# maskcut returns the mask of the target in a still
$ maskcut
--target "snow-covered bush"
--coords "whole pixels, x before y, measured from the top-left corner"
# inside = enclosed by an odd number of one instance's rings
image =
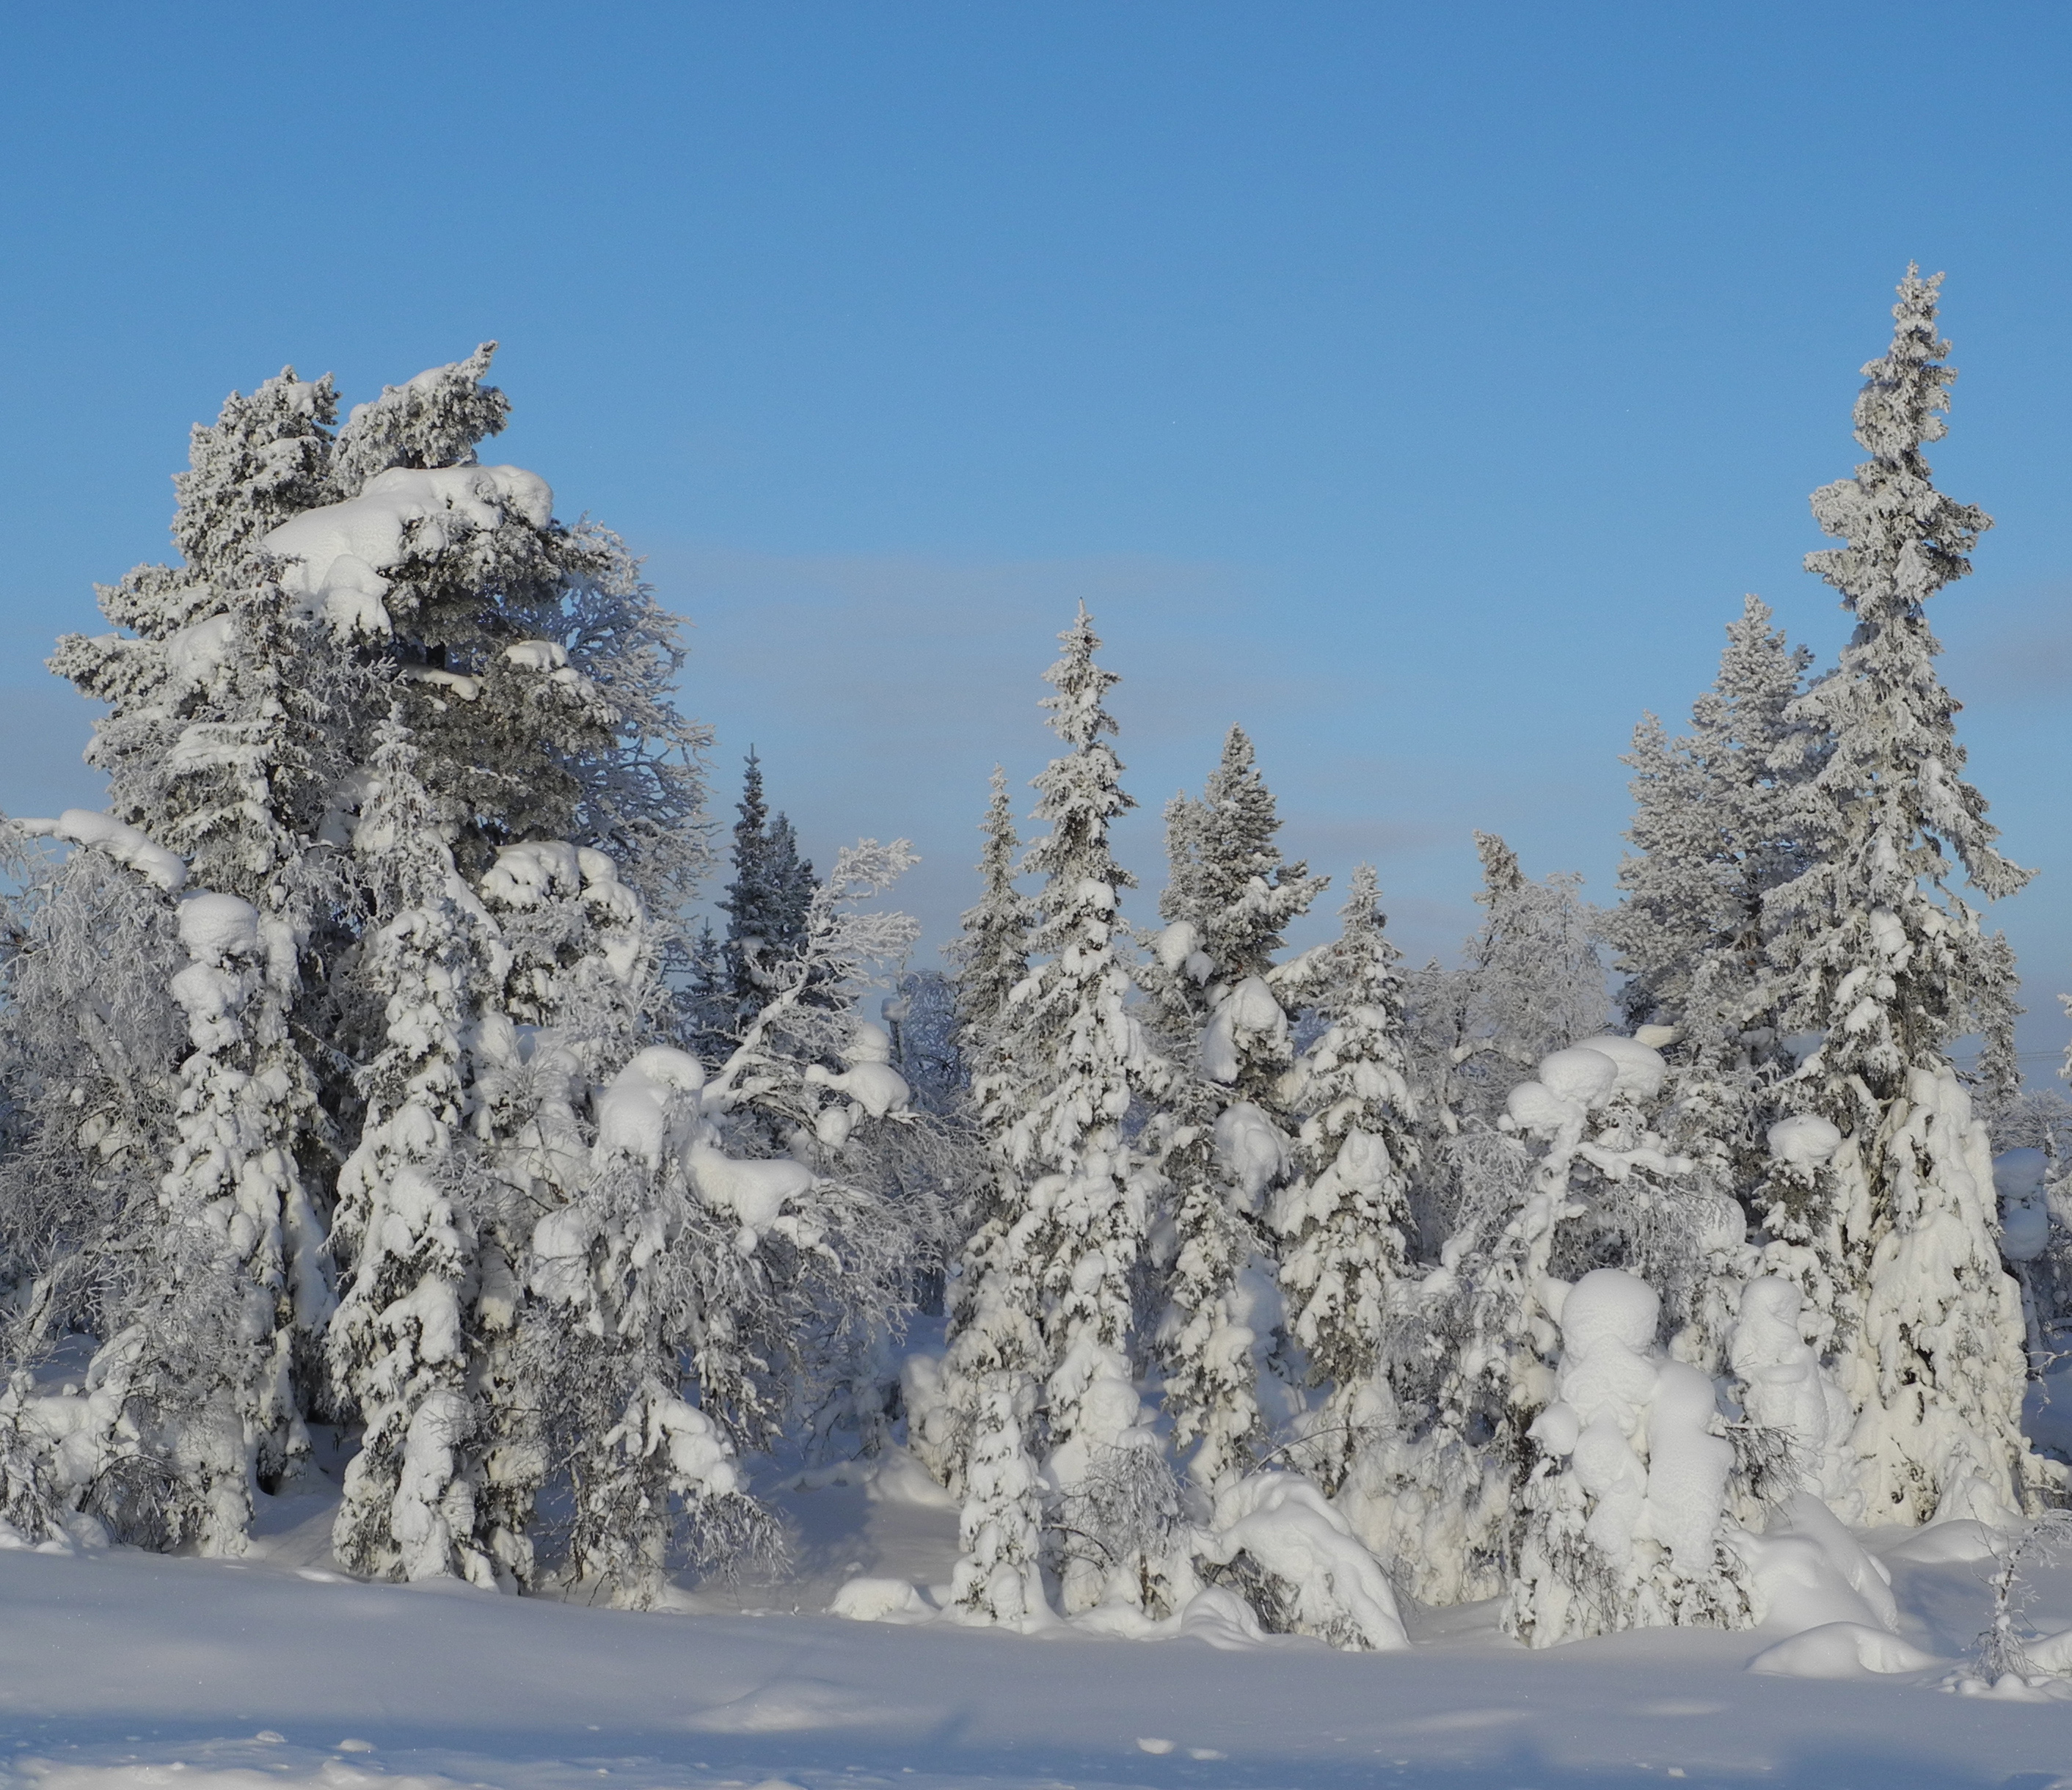
[[[1444,1245],[1437,1266],[1405,1291],[1404,1318],[1389,1350],[1395,1422],[1354,1460],[1338,1499],[1364,1542],[1381,1558],[1399,1563],[1412,1592],[1426,1602],[1450,1603],[1494,1594],[1507,1580],[1516,1558],[1523,1486],[1536,1460],[1526,1430],[1553,1397],[1558,1311],[1571,1273],[1613,1264],[1593,1258],[1610,1253],[1637,1262],[1637,1233],[1620,1218],[1639,1199],[1629,1183],[1653,1184],[1689,1167],[1638,1123],[1633,1099],[1660,1084],[1660,1057],[1631,1039],[1603,1039],[1601,1049],[1573,1045],[1542,1057],[1536,1078],[1516,1085],[1507,1098],[1504,1129],[1457,1161],[1476,1176],[1478,1196],[1466,1225]],[[1537,1156],[1511,1141],[1531,1138]]]
[[[1728,1492],[1735,1461],[1707,1375],[1664,1356],[1656,1344],[1660,1301],[1646,1283],[1618,1269],[1597,1269],[1564,1291],[1559,1306],[1560,1340],[1553,1401],[1536,1417],[1528,1434],[1540,1455],[1527,1480],[1518,1573],[1505,1611],[1505,1628],[1536,1647],[1628,1628],[1659,1626],[1749,1627],[1754,1620],[1745,1564],[1729,1539]]]

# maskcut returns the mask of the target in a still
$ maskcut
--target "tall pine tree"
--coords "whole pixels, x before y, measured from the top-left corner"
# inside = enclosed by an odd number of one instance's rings
[[[1775,1269],[1794,1278],[1832,1319],[1837,1380],[1860,1414],[1855,1436],[1868,1521],[1922,1521],[1940,1512],[1991,1517],[2010,1508],[2029,1471],[2018,1418],[2024,1370],[2019,1301],[1998,1258],[1988,1144],[1948,1053],[1965,1034],[1984,1038],[1988,1077],[2008,1061],[2015,997],[2011,954],[1950,885],[1959,873],[1989,900],[2014,893],[2029,877],[1996,851],[1983,796],[1961,777],[1965,756],[1953,726],[1958,705],[1938,679],[1926,602],[1970,569],[1969,552],[1990,519],[1935,490],[1922,449],[1942,437],[1953,372],[1936,326],[1938,284],[1910,268],[1900,287],[1890,349],[1868,365],[1855,408],[1855,437],[1871,458],[1811,499],[1821,528],[1846,544],[1808,555],[1807,566],[1838,589],[1857,625],[1835,672],[1816,684],[1791,711],[1832,741],[1826,758],[1799,786],[1794,828],[1811,862],[1766,897],[1770,964],[1785,1026],[1819,1039],[1782,1092],[1786,1111],[1832,1128],[1810,1152],[1805,1124],[1789,1128],[1796,1172],[1774,1175],[1761,1198]]]

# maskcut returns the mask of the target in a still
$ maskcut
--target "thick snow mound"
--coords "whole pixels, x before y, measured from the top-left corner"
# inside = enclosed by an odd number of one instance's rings
[[[178,856],[154,843],[147,835],[102,812],[71,807],[54,819],[23,818],[15,823],[31,836],[54,837],[77,845],[98,847],[170,894],[178,892],[185,884],[187,865]]]
[[[1581,1041],[1577,1048],[1593,1050],[1611,1060],[1616,1070],[1613,1091],[1615,1094],[1641,1101],[1651,1100],[1660,1091],[1667,1075],[1667,1064],[1658,1050],[1637,1037],[1608,1033]]]
[[[572,896],[580,892],[583,883],[578,848],[565,841],[535,840],[500,848],[496,861],[481,881],[483,894],[514,909],[530,908],[556,895]]]
[[[1549,1053],[1538,1064],[1538,1081],[1558,1098],[1594,1109],[1611,1095],[1619,1081],[1619,1065],[1605,1053],[1593,1047],[1576,1046]]]
[[[1971,1517],[1944,1521],[1923,1527],[1893,1546],[1881,1549],[1882,1558],[1917,1564],[1936,1564],[1981,1561],[1998,1558],[1993,1532],[1987,1525]]]
[[[1803,1632],[1841,1624],[1891,1630],[1898,1616],[1886,1568],[1868,1554],[1818,1497],[1801,1492],[1763,1536],[1737,1535],[1733,1544],[1749,1562],[1758,1624],[1772,1632]]]
[[[636,1053],[597,1098],[597,1152],[602,1160],[618,1154],[656,1167],[670,1139],[670,1102],[673,1094],[696,1094],[702,1086],[705,1071],[697,1059],[672,1046],[651,1046]]]
[[[1942,1662],[1885,1630],[1854,1622],[1838,1621],[1807,1631],[1764,1650],[1749,1662],[1746,1670],[1757,1673],[1817,1679],[1851,1679],[1924,1672]]]
[[[830,1614],[851,1620],[901,1624],[927,1621],[935,1615],[915,1586],[907,1581],[886,1578],[859,1577],[849,1580],[837,1590],[828,1608]]]
[[[1593,1270],[1574,1284],[1564,1303],[1560,1320],[1564,1349],[1579,1354],[1592,1352],[1601,1344],[1610,1340],[1627,1351],[1643,1352],[1655,1343],[1659,1323],[1659,1299],[1654,1289],[1639,1279],[1619,1269]]]
[[[1811,1114],[1790,1116],[1770,1126],[1766,1135],[1769,1154],[1775,1160],[1801,1167],[1817,1167],[1828,1160],[1840,1147],[1842,1133],[1831,1123]]]
[[[1408,1647],[1392,1588],[1377,1560],[1352,1533],[1350,1525],[1312,1482],[1293,1474],[1267,1472],[1248,1477],[1219,1498],[1211,1557],[1227,1562],[1243,1553],[1295,1591],[1297,1620],[1304,1630],[1346,1647],[1393,1652]]]
[[[737,1160],[709,1145],[698,1144],[689,1152],[689,1162],[699,1193],[709,1204],[730,1209],[740,1224],[736,1245],[743,1254],[753,1253],[763,1233],[778,1218],[786,1204],[804,1193],[813,1183],[813,1172],[805,1165],[791,1158]]]
[[[1258,1040],[1285,1037],[1287,1016],[1268,984],[1258,976],[1243,979],[1220,999],[1202,1038],[1201,1058],[1202,1072],[1213,1081],[1226,1084],[1234,1082],[1240,1074],[1245,1045]]]
[[[1620,1081],[1620,1065],[1609,1055],[1597,1048],[1577,1046],[1549,1053],[1538,1065],[1537,1078],[1515,1085],[1507,1095],[1506,1111],[1511,1124],[1533,1135],[1550,1138],[1566,1127],[1581,1127],[1589,1111],[1601,1106],[1613,1094]]]
[[[1240,1102],[1231,1104],[1215,1117],[1213,1135],[1215,1150],[1223,1168],[1243,1193],[1246,1210],[1256,1210],[1265,1189],[1289,1171],[1289,1155],[1286,1139],[1266,1113],[1254,1103]]]
[[[2072,1628],[2068,1628],[2026,1644],[2025,1651],[2030,1661],[2039,1670],[2055,1673],[2072,1673]]]
[[[220,965],[233,958],[255,956],[259,950],[259,916],[255,908],[240,898],[227,893],[208,892],[189,896],[179,904],[176,918],[182,942],[193,962]]]

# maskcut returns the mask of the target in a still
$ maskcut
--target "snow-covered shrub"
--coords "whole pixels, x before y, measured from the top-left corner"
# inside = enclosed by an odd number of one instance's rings
[[[1505,1128],[1457,1160],[1477,1177],[1477,1195],[1463,1228],[1443,1245],[1438,1265],[1406,1290],[1400,1340],[1390,1352],[1395,1423],[1355,1460],[1338,1499],[1367,1545],[1404,1570],[1410,1591],[1425,1602],[1450,1603],[1494,1594],[1509,1579],[1516,1555],[1523,1487],[1536,1460],[1526,1428],[1554,1396],[1553,1365],[1560,1336],[1554,1316],[1568,1283],[1558,1271],[1586,1271],[1608,1248],[1630,1257],[1630,1227],[1602,1221],[1633,1203],[1632,1179],[1651,1184],[1688,1168],[1639,1123],[1632,1098],[1661,1076],[1659,1056],[1634,1040],[1614,1039],[1601,1049],[1572,1046],[1543,1057],[1536,1078],[1516,1085],[1506,1098]],[[1511,1141],[1532,1139],[1537,1155]]]
[[[1818,1350],[1808,1339],[1803,1296],[1795,1283],[1778,1276],[1762,1276],[1745,1287],[1728,1350],[1741,1410],[1749,1424],[1784,1438],[1790,1459],[1781,1464],[1788,1480],[1813,1490],[1828,1505],[1846,1510],[1856,1492],[1856,1469],[1850,1443],[1854,1414],[1847,1400],[1822,1366]]]
[[[1338,1648],[1388,1652],[1408,1647],[1389,1578],[1342,1516],[1309,1480],[1291,1472],[1263,1472],[1249,1476],[1219,1494],[1209,1533],[1198,1554],[1207,1575],[1238,1587],[1268,1631],[1317,1635]]]
[[[1660,1301],[1646,1283],[1617,1269],[1598,1269],[1568,1288],[1561,1299],[1556,1399],[1535,1418],[1528,1435],[1540,1455],[1527,1481],[1518,1573],[1505,1609],[1505,1628],[1536,1647],[1629,1628],[1656,1626],[1745,1627],[1754,1620],[1745,1563],[1730,1542],[1727,1498],[1736,1455],[1716,1410],[1712,1382],[1696,1369],[1665,1357],[1656,1344]]]

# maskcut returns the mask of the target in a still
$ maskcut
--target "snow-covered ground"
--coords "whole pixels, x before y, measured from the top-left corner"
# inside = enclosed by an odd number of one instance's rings
[[[328,1564],[327,1500],[282,1500],[267,1510],[258,1554],[237,1564],[117,1550],[72,1554],[0,1551],[0,1782],[52,1790],[381,1790],[405,1779],[528,1790],[613,1782],[634,1790],[698,1790],[720,1784],[958,1786],[1568,1786],[1674,1781],[1832,1789],[2072,1785],[2072,1700],[1955,1694],[1943,1688],[1986,1620],[1984,1538],[1973,1524],[1872,1538],[1893,1571],[1904,1639],[1936,1663],[1893,1675],[1813,1680],[1746,1671],[1774,1635],[1655,1630],[1532,1652],[1498,1638],[1487,1607],[1410,1614],[1409,1652],[1345,1654],[1305,1640],[1030,1638],[932,1621],[849,1621],[823,1613],[840,1586],[858,1579],[940,1584],[954,1553],[955,1511],[909,1463],[887,1469],[779,1494],[794,1528],[794,1570],[782,1581],[687,1595],[679,1611],[643,1616],[442,1586],[414,1589],[352,1582]],[[2045,1633],[2072,1626],[2072,1569],[2040,1574],[2030,1621]]]

